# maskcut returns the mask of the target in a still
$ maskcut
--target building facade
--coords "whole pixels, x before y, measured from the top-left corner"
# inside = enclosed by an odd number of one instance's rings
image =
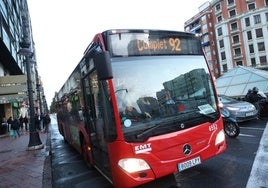
[[[211,24],[213,28],[211,33],[208,34],[215,40],[210,40],[209,43],[210,47],[204,46],[205,51],[211,63],[211,69],[217,79],[221,74],[239,66],[247,66],[261,69],[268,70],[268,64],[267,60],[268,56],[268,12],[268,0],[213,0],[206,3],[205,2],[207,15],[211,15]],[[189,31],[192,32],[192,24],[191,19],[185,23],[185,31]],[[204,42],[206,37],[204,30],[201,30],[201,35]],[[211,56],[214,52],[215,49],[216,54],[215,56]],[[203,26],[203,22],[199,22],[202,28]],[[199,14],[203,13],[202,9]]]
[[[34,97],[35,109],[39,111],[43,108],[46,109],[45,102],[45,98],[40,78],[38,74],[36,61],[34,44],[31,27],[30,17],[26,0],[15,1],[5,0],[0,0],[0,118],[13,116],[18,117],[21,113],[21,107],[28,106],[27,75],[25,57],[18,53],[21,48],[25,47],[25,39],[27,38],[29,45],[29,49],[33,52],[30,61],[31,65],[30,74],[32,78],[32,85]]]
[[[219,77],[220,75],[220,70],[219,68],[220,66],[217,55],[217,47],[215,42],[216,38],[214,30],[214,18],[210,3],[208,1],[198,8],[200,12],[185,22],[184,27],[184,31],[194,33],[200,36],[201,36],[202,44],[205,53],[210,67],[211,71],[215,77]]]

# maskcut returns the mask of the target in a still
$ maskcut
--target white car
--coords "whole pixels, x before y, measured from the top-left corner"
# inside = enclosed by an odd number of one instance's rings
[[[223,108],[229,111],[230,115],[230,117],[234,118],[237,122],[241,122],[250,120],[255,119],[257,119],[258,115],[258,112],[253,104],[249,103],[249,102],[237,100],[227,96],[223,95],[219,95],[219,100],[222,104],[222,108]]]

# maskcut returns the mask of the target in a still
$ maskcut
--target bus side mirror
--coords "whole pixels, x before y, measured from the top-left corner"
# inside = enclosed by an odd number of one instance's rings
[[[98,78],[100,80],[104,80],[111,79],[113,78],[112,69],[111,65],[110,56],[109,52],[105,51],[106,52],[101,52],[96,54],[94,58],[94,60],[97,72]]]

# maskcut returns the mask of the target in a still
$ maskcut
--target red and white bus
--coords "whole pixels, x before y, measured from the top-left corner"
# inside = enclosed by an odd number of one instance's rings
[[[222,120],[218,104],[217,95],[211,73],[202,50],[200,39],[193,34],[175,31],[153,30],[108,30],[96,35],[86,50],[80,62],[55,97],[57,105],[57,117],[59,130],[65,140],[80,152],[86,161],[99,171],[116,187],[132,187],[144,184],[161,177],[185,170],[201,163],[210,158],[222,153],[226,150],[226,144]]]

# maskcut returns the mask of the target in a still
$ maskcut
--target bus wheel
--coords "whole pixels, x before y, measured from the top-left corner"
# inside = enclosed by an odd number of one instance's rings
[[[64,142],[68,143],[67,142],[67,139],[66,139],[63,127],[63,126],[62,122],[59,127],[59,131],[62,136],[63,136]]]
[[[82,144],[81,149],[83,158],[87,165],[90,166],[90,162],[87,151],[87,145],[85,139],[82,139]]]

